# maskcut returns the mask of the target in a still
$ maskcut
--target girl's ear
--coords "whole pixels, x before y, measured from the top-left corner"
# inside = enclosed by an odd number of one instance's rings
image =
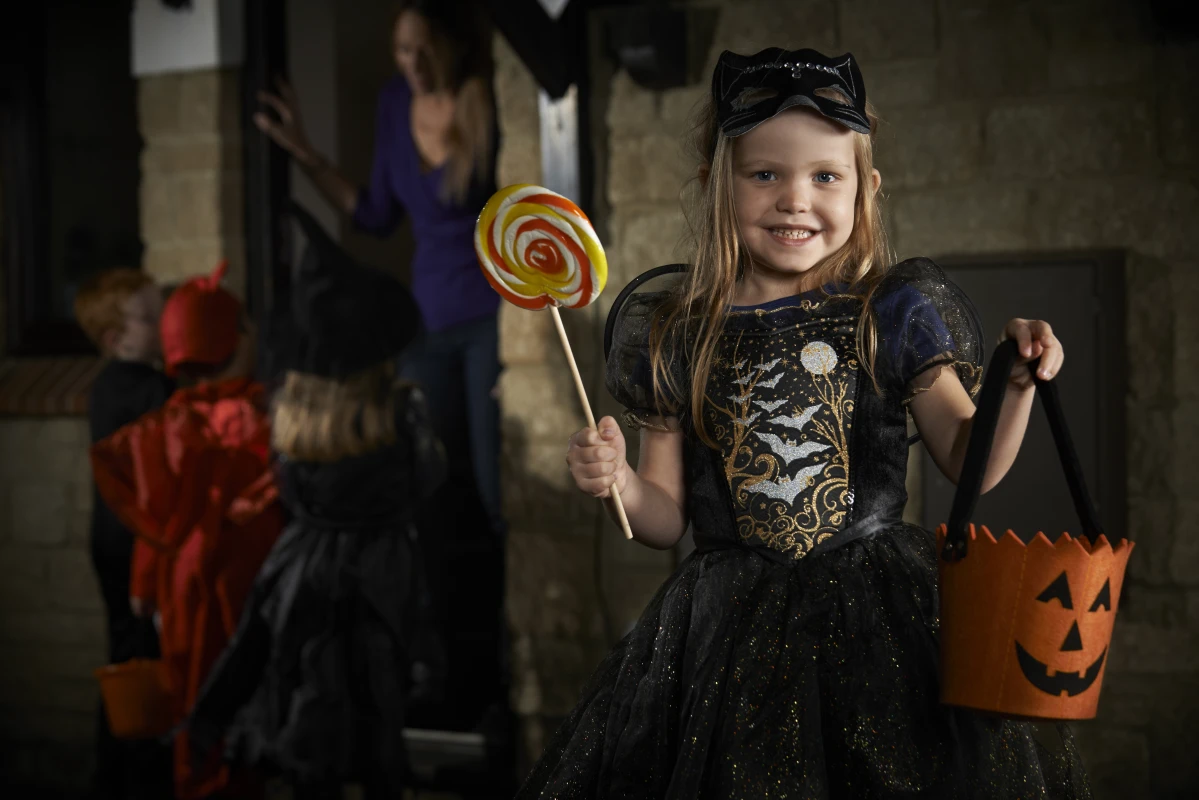
[[[697,173],[700,183],[706,185],[706,183],[710,174],[710,165],[706,163],[699,165]]]
[[[876,169],[872,169],[872,189],[873,193],[877,193],[881,187],[882,180],[881,177],[881,173]]]

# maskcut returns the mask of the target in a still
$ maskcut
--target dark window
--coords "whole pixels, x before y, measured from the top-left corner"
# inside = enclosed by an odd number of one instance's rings
[[[83,0],[54,0],[25,5],[27,23],[1,26],[0,45],[0,183],[7,351],[16,355],[76,354],[90,352],[90,346],[71,318],[73,299],[78,286],[95,272],[113,266],[140,266],[142,245],[139,233],[140,136],[138,131],[136,82],[131,73],[130,3]]]

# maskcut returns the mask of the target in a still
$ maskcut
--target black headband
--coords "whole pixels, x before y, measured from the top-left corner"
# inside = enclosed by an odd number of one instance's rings
[[[871,126],[866,114],[865,82],[852,54],[829,58],[812,49],[788,51],[777,48],[769,48],[749,57],[726,51],[722,53],[714,73],[712,88],[720,131],[728,137],[740,136],[786,109],[801,106],[812,108],[827,118],[860,133],[868,134]]]

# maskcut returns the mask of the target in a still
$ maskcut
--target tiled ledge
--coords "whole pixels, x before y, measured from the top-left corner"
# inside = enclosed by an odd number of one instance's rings
[[[0,360],[0,416],[81,416],[87,414],[87,400],[91,385],[103,366],[103,360],[93,357],[57,358],[21,358]]]

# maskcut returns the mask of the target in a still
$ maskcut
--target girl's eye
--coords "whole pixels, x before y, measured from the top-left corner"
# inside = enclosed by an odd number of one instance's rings
[[[753,174],[754,179],[763,182],[768,182],[772,181],[776,178],[776,174],[770,171],[760,171]]]
[[[831,183],[837,181],[837,176],[827,172],[820,172],[815,176],[817,183]]]

